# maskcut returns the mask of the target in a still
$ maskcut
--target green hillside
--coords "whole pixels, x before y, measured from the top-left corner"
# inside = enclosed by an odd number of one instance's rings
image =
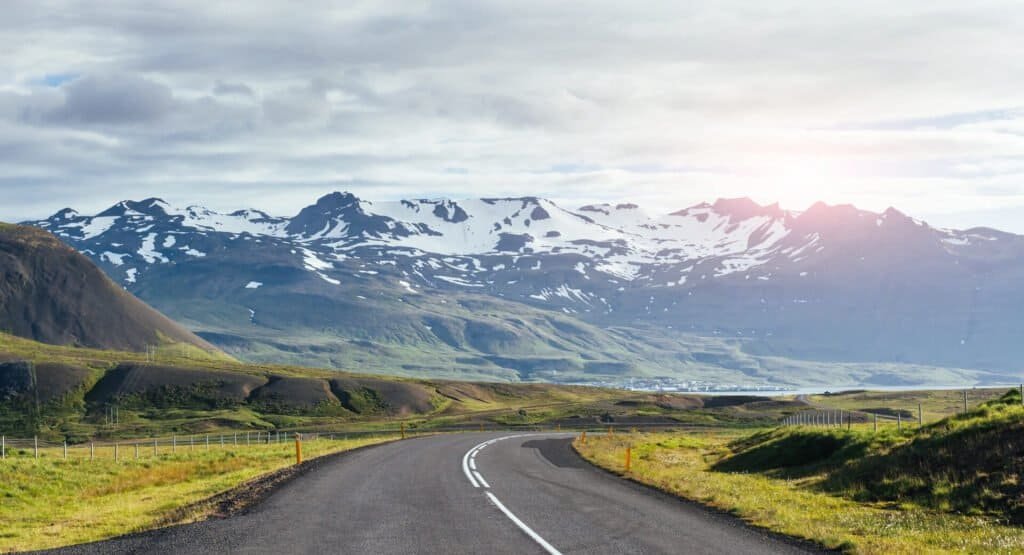
[[[212,357],[196,358],[193,352],[168,347],[152,357],[143,354],[47,345],[0,333],[0,432],[17,435],[38,434],[47,439],[79,441],[91,437],[142,436],[169,432],[194,433],[216,429],[256,430],[296,427],[394,427],[395,418],[407,421],[412,426],[435,426],[473,421],[529,423],[535,409],[548,418],[602,414],[617,402],[646,396],[618,390],[542,384],[475,383],[373,376],[277,365],[251,365]],[[118,424],[108,423],[108,411],[117,408]]]
[[[172,268],[154,270],[147,283],[136,288],[140,297],[234,357],[253,363],[282,363],[387,375],[493,381],[535,381],[627,385],[630,379],[651,379],[717,385],[727,384],[832,387],[845,384],[920,385],[1003,383],[1009,378],[978,370],[876,362],[849,363],[797,360],[785,352],[751,355],[743,338],[710,337],[633,321],[601,327],[553,310],[545,310],[491,296],[467,293],[400,294],[382,284],[370,282],[344,283],[345,295],[321,290],[321,283],[301,281],[285,286],[266,285],[255,291],[228,285],[244,282],[253,270],[245,266],[223,264],[197,277],[193,266],[188,273]]]
[[[951,416],[919,428],[906,427],[901,431],[890,429],[878,433],[862,428],[856,430],[799,428],[786,428],[759,434],[739,440],[732,445],[734,454],[715,465],[716,470],[731,472],[754,472],[793,479],[820,476],[817,488],[858,501],[912,504],[930,509],[968,514],[986,514],[1018,524],[1024,523],[1024,408],[1017,390],[1011,390],[999,398],[985,403],[965,413]]]

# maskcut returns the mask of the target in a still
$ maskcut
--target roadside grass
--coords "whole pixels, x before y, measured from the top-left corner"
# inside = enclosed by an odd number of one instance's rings
[[[819,434],[818,443],[809,437],[791,439],[789,444],[768,447],[769,451],[742,459],[731,458],[765,444],[768,437],[787,437],[793,432],[764,430],[752,434],[735,430],[713,430],[699,435],[674,433],[593,435],[583,444],[577,439],[574,448],[592,463],[658,489],[732,513],[754,525],[847,552],[864,554],[917,553],[1018,553],[1024,550],[1024,530],[991,515],[954,513],[908,501],[854,499],[823,487],[831,468],[852,461],[864,461],[863,452],[884,452],[907,442],[907,438],[893,432],[871,439],[866,432],[804,430],[802,434]],[[625,474],[625,447],[633,447],[632,471]],[[820,443],[833,444],[823,449]]]
[[[44,549],[95,541],[175,523],[201,520],[214,508],[197,505],[193,511],[181,512],[186,508],[268,473],[293,465],[295,461],[294,441],[285,443],[222,447],[215,444],[208,450],[197,446],[192,452],[180,445],[176,454],[164,453],[154,457],[150,448],[143,447],[139,460],[128,446],[121,446],[120,460],[115,463],[111,446],[97,448],[95,460],[90,461],[84,448],[75,448],[68,460],[62,460],[62,449],[43,449],[37,461],[29,452],[11,453],[0,465],[0,552]],[[303,441],[304,460],[395,439],[395,435],[388,434],[347,439]]]

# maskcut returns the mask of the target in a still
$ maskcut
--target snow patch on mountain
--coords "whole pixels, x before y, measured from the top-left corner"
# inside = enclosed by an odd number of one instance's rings
[[[123,266],[125,258],[129,258],[132,256],[129,254],[117,253],[106,251],[100,254],[100,260],[108,262],[116,266]]]
[[[141,248],[137,252],[147,263],[151,264],[159,262],[168,262],[168,259],[164,255],[157,251],[155,246],[157,234],[155,233],[149,233],[143,240]]]

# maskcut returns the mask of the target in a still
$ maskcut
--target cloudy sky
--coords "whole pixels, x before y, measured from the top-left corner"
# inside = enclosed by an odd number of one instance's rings
[[[174,203],[198,203],[221,209],[252,207],[287,216],[330,190],[349,190],[369,199],[527,195],[547,196],[574,207],[592,201],[633,201],[664,212],[718,197],[746,196],[800,210],[817,199],[881,210],[891,205],[941,226],[991,225],[1024,233],[1024,5],[1020,1],[864,0],[856,2],[757,0],[588,2],[502,1],[190,2],[4,0],[0,28],[0,220],[43,217],[65,206],[94,211],[121,199],[159,196]]]

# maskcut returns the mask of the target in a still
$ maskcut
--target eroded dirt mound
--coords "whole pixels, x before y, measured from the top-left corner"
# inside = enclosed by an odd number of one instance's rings
[[[60,398],[85,384],[91,374],[88,369],[75,366],[52,363],[33,364],[26,361],[11,361],[0,363],[0,401],[21,398],[35,400],[41,403],[46,403]]]
[[[421,414],[431,412],[434,408],[432,401],[433,395],[431,390],[419,384],[370,378],[335,378],[330,381],[332,389],[346,408],[356,413],[381,412],[393,415]]]
[[[267,384],[254,391],[250,398],[251,402],[277,404],[292,407],[312,407],[322,403],[338,403],[339,399],[333,394],[327,380],[315,378],[287,377],[281,377],[273,376]]]
[[[267,383],[267,379],[263,377],[231,372],[173,367],[132,363],[123,364],[107,372],[85,397],[88,403],[109,403],[119,398],[136,395],[144,396],[158,405],[175,403],[185,397],[223,402],[238,403],[245,401],[253,391]]]
[[[36,384],[37,394],[40,402],[48,402],[60,398],[85,385],[89,378],[91,373],[87,368],[54,363],[35,364]]]

